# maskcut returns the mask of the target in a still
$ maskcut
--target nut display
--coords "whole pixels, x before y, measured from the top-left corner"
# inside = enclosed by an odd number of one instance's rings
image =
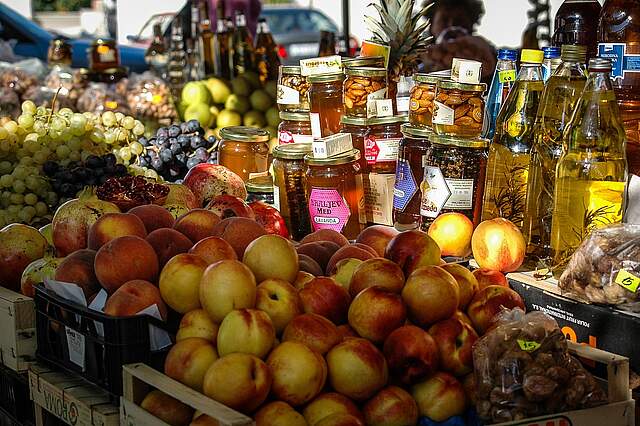
[[[434,100],[433,125],[435,132],[439,134],[454,136],[475,137],[481,135],[485,104],[482,96],[486,88],[486,84],[467,84],[441,80],[437,84],[437,89],[436,96]]]
[[[23,98],[25,93],[30,87],[38,85],[38,80],[32,75],[20,69],[16,69],[8,68],[0,72],[0,87],[12,89],[19,97]]]
[[[277,103],[280,111],[295,112],[302,112],[309,111],[309,104],[308,93],[310,85],[306,77],[301,75],[301,68],[298,66],[281,66],[278,84]]]
[[[153,78],[141,78],[130,84],[127,91],[127,96],[128,105],[134,115],[140,117],[154,119],[177,118],[177,112],[174,106],[171,93],[170,88],[167,84],[160,80],[152,77]]]
[[[78,99],[77,104],[77,109],[81,111],[85,111],[97,113],[101,113],[108,110],[116,112],[120,112],[129,116],[130,112],[127,100],[112,90],[105,83],[94,83],[90,85]]]
[[[409,116],[409,123],[415,126],[432,128],[432,118],[434,107],[434,102],[436,95],[436,85],[439,77],[425,74],[415,74],[414,77],[415,84],[410,91]]]
[[[369,99],[384,99],[386,96],[386,90],[387,86],[386,79],[386,69],[380,68],[361,67],[359,68],[348,68],[344,71],[347,77],[344,82],[343,89],[343,102],[346,116],[359,117],[363,117],[372,116],[367,112],[368,106],[367,104]]]

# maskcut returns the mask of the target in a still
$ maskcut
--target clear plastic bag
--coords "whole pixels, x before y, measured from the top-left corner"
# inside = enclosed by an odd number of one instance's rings
[[[10,67],[0,68],[0,87],[13,90],[22,101],[27,99],[24,95],[26,91],[32,87],[36,87],[40,85],[38,79],[30,73],[18,68]]]
[[[24,98],[33,101],[38,106],[43,106],[47,108],[51,108],[55,97],[55,110],[58,110],[62,108],[68,108],[75,109],[75,103],[69,97],[67,91],[61,91],[56,94],[57,90],[46,87],[35,86],[28,89],[24,94]]]
[[[559,281],[559,286],[563,294],[585,301],[597,303],[617,305],[622,308],[635,311],[640,311],[640,225],[626,224],[617,224],[594,230],[573,255]]]
[[[566,339],[554,319],[542,312],[536,311],[526,314],[517,308],[501,313],[496,327],[475,343],[473,351],[477,399],[476,406],[479,416],[486,421],[497,423],[524,419],[541,415],[592,407],[607,402],[606,394],[591,374],[586,371],[578,360],[569,354]]]
[[[0,86],[0,117],[9,117],[15,120],[21,112],[21,103],[19,97],[13,89]]]
[[[130,79],[127,91],[127,99],[129,107],[136,117],[143,119],[159,120],[166,119],[177,119],[178,115],[174,104],[169,85],[164,81],[150,73],[145,73],[135,76]]]
[[[106,111],[120,112],[126,115],[130,115],[130,111],[125,98],[119,95],[105,83],[92,83],[87,87],[82,95],[78,98],[77,105],[78,112],[91,112],[96,114],[100,114]]]

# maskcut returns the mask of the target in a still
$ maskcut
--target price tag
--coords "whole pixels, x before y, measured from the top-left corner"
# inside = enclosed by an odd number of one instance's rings
[[[301,72],[302,76],[307,76],[323,74],[336,74],[342,72],[342,58],[338,54],[333,56],[305,59],[300,60]]]
[[[528,352],[532,352],[536,350],[541,346],[540,343],[533,341],[528,341],[521,339],[517,339],[517,342],[521,350]]]
[[[68,349],[69,356],[69,360],[73,363],[77,365],[84,371],[85,369],[85,337],[80,333],[68,327],[65,327]]]
[[[635,293],[640,286],[640,277],[637,276],[622,268],[617,274],[614,281],[616,283],[628,290]]]
[[[105,103],[104,105],[107,109],[114,110],[118,108],[118,103],[115,101],[105,101]]]
[[[503,70],[498,72],[500,73],[498,74],[500,83],[511,82],[515,81],[517,76],[515,70]]]
[[[377,117],[388,117],[393,115],[393,107],[391,99],[383,99],[375,101],[376,109],[376,113]]]

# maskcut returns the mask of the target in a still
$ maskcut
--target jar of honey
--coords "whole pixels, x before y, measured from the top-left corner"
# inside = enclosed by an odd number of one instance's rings
[[[393,214],[394,226],[401,231],[418,228],[421,220],[420,211],[421,197],[420,186],[424,176],[424,157],[431,144],[430,140],[435,136],[429,129],[413,126],[405,123],[401,128],[403,136],[399,144],[393,203]]]
[[[367,122],[367,119],[355,117],[343,116],[341,120],[341,133],[350,133],[352,137],[352,144],[354,148],[359,150],[361,154],[360,163],[362,170],[366,170],[367,164],[364,154],[365,150],[365,136],[369,129]]]
[[[219,146],[219,164],[228,168],[242,178],[245,182],[256,175],[266,173],[268,169],[269,141],[269,133],[265,130],[243,126],[224,127],[220,132],[221,140]]]
[[[434,106],[434,102],[436,95],[436,85],[440,77],[433,75],[418,73],[413,76],[415,84],[410,91],[409,118],[409,123],[415,126],[430,128],[432,127],[432,117]]]
[[[342,59],[342,64],[345,69],[350,68],[370,67],[381,68],[385,68],[385,60],[383,56],[360,56],[353,58],[346,58]]]
[[[99,38],[93,41],[88,51],[89,67],[92,72],[102,72],[114,68],[119,68],[120,64],[119,52],[116,44],[114,40]]]
[[[281,121],[278,127],[278,141],[279,145],[294,143],[313,143],[313,138],[311,132],[311,127],[309,113],[291,112],[283,111],[279,114]]]
[[[343,115],[343,103],[342,94],[344,74],[319,74],[307,77],[311,85],[309,90],[310,110],[310,115],[312,134],[314,139],[328,136],[339,132],[340,128],[340,122]]]
[[[482,131],[485,104],[482,96],[486,90],[486,83],[473,84],[461,83],[448,80],[440,80],[437,84],[437,90],[434,102],[434,109],[432,118],[433,128],[436,134],[471,138],[479,137]]]
[[[372,118],[367,120],[368,130],[364,138],[364,154],[367,164],[366,172],[383,173],[395,173],[398,155],[399,143],[403,136],[401,130],[401,124],[407,121],[406,116],[392,116],[390,117]]]
[[[57,38],[51,40],[48,51],[47,61],[49,66],[58,65],[71,66],[72,62],[72,47],[70,43],[66,40],[62,38]]]
[[[247,197],[246,201],[248,203],[256,201],[260,201],[278,209],[279,209],[279,200],[276,202],[274,195],[274,187],[273,178],[268,175],[266,176],[259,176],[249,179],[246,183]]]
[[[375,116],[376,112],[375,105],[375,100],[385,98],[387,91],[387,81],[386,83],[387,71],[385,68],[360,67],[356,68],[346,68],[345,73],[347,77],[344,81],[343,92],[344,111],[347,116],[358,117],[370,117]]]
[[[324,229],[332,229],[343,234],[348,239],[355,239],[364,228],[365,217],[363,217],[364,197],[362,186],[360,182],[361,176],[361,169],[359,163],[360,153],[356,148],[345,153],[332,157],[320,159],[309,155],[305,156],[308,202],[309,213],[313,230]]]
[[[306,167],[304,157],[312,152],[312,143],[294,143],[276,146],[273,151],[273,161],[272,165],[274,185],[274,201],[278,203],[280,212],[286,223],[292,238],[298,241],[312,232],[306,193]]]
[[[300,66],[280,66],[279,71],[278,87],[277,92],[277,104],[280,111],[297,112],[305,112],[309,111],[309,106],[308,91],[310,86],[306,77],[302,76]]]

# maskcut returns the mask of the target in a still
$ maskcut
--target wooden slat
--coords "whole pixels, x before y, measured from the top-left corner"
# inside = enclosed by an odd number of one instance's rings
[[[19,372],[24,372],[28,370],[30,364],[35,361],[36,342],[35,325],[35,309],[33,299],[27,297],[8,289],[0,287],[0,321],[3,331],[0,335],[0,362],[12,370]]]

